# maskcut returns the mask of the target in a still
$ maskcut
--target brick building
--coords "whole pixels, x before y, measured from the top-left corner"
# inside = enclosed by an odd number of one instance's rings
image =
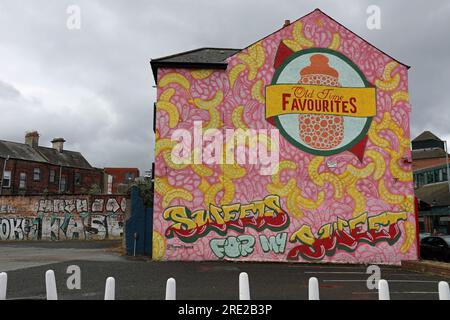
[[[121,188],[127,186],[137,178],[141,175],[138,168],[115,168],[109,167],[103,169],[108,178],[108,185],[106,189],[108,193],[122,193],[118,190]]]
[[[52,148],[39,146],[39,136],[38,132],[31,132],[26,134],[24,143],[13,142],[0,140],[0,194],[7,195],[53,193],[75,194],[86,193],[93,189],[97,189],[97,192],[101,192],[104,188],[104,177],[103,170],[92,167],[82,154],[74,151],[64,150],[64,144],[65,140],[61,138],[57,138],[52,141]]]
[[[449,157],[447,153],[446,143],[431,132],[425,131],[415,138],[412,142],[413,173],[414,179],[415,194],[419,201],[419,225],[421,232],[432,233],[434,232],[446,234],[450,234],[450,195],[447,171],[448,171],[447,161]]]

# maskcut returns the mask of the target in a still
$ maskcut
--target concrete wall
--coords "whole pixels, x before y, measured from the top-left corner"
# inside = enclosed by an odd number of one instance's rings
[[[96,196],[86,195],[62,196],[55,195],[51,196],[0,196],[0,241],[9,240],[79,240],[95,239],[99,240],[121,238],[123,233],[123,225],[128,200],[122,195],[100,195]]]

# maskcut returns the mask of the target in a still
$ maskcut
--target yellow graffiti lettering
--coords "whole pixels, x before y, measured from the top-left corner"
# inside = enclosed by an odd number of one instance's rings
[[[300,229],[292,234],[289,241],[294,242],[299,241],[308,245],[313,245],[316,239],[309,225],[303,225]]]

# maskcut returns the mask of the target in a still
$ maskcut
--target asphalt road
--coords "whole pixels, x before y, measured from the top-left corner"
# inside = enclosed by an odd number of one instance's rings
[[[378,300],[377,290],[368,290],[367,285],[367,266],[357,265],[323,265],[276,263],[192,262],[154,262],[143,259],[132,259],[120,256],[116,249],[120,242],[42,242],[0,243],[0,271],[6,271],[8,275],[7,299],[45,299],[45,273],[49,268],[55,271],[59,299],[103,299],[106,277],[113,276],[116,281],[116,299],[164,299],[166,279],[173,277],[177,280],[177,299],[198,300],[223,299],[238,300],[238,280],[240,272],[247,272],[249,276],[251,298],[270,300],[306,300],[308,296],[308,279],[313,276],[319,279],[320,299],[342,300]],[[437,276],[406,271],[398,267],[381,266],[381,278],[388,280],[392,300],[438,299],[438,282],[450,280]],[[81,270],[81,289],[68,290],[66,283],[68,277],[67,268],[72,265],[78,265]]]

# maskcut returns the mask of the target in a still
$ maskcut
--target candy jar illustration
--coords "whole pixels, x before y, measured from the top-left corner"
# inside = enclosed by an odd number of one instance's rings
[[[344,140],[344,120],[343,116],[327,115],[303,114],[298,116],[299,122],[300,139],[307,145],[315,149],[328,150],[335,148]],[[329,60],[325,55],[319,54],[315,54],[310,57],[310,65],[303,68],[300,72],[300,79],[298,83],[309,85],[319,85],[340,87],[339,78],[339,73],[329,65]]]

